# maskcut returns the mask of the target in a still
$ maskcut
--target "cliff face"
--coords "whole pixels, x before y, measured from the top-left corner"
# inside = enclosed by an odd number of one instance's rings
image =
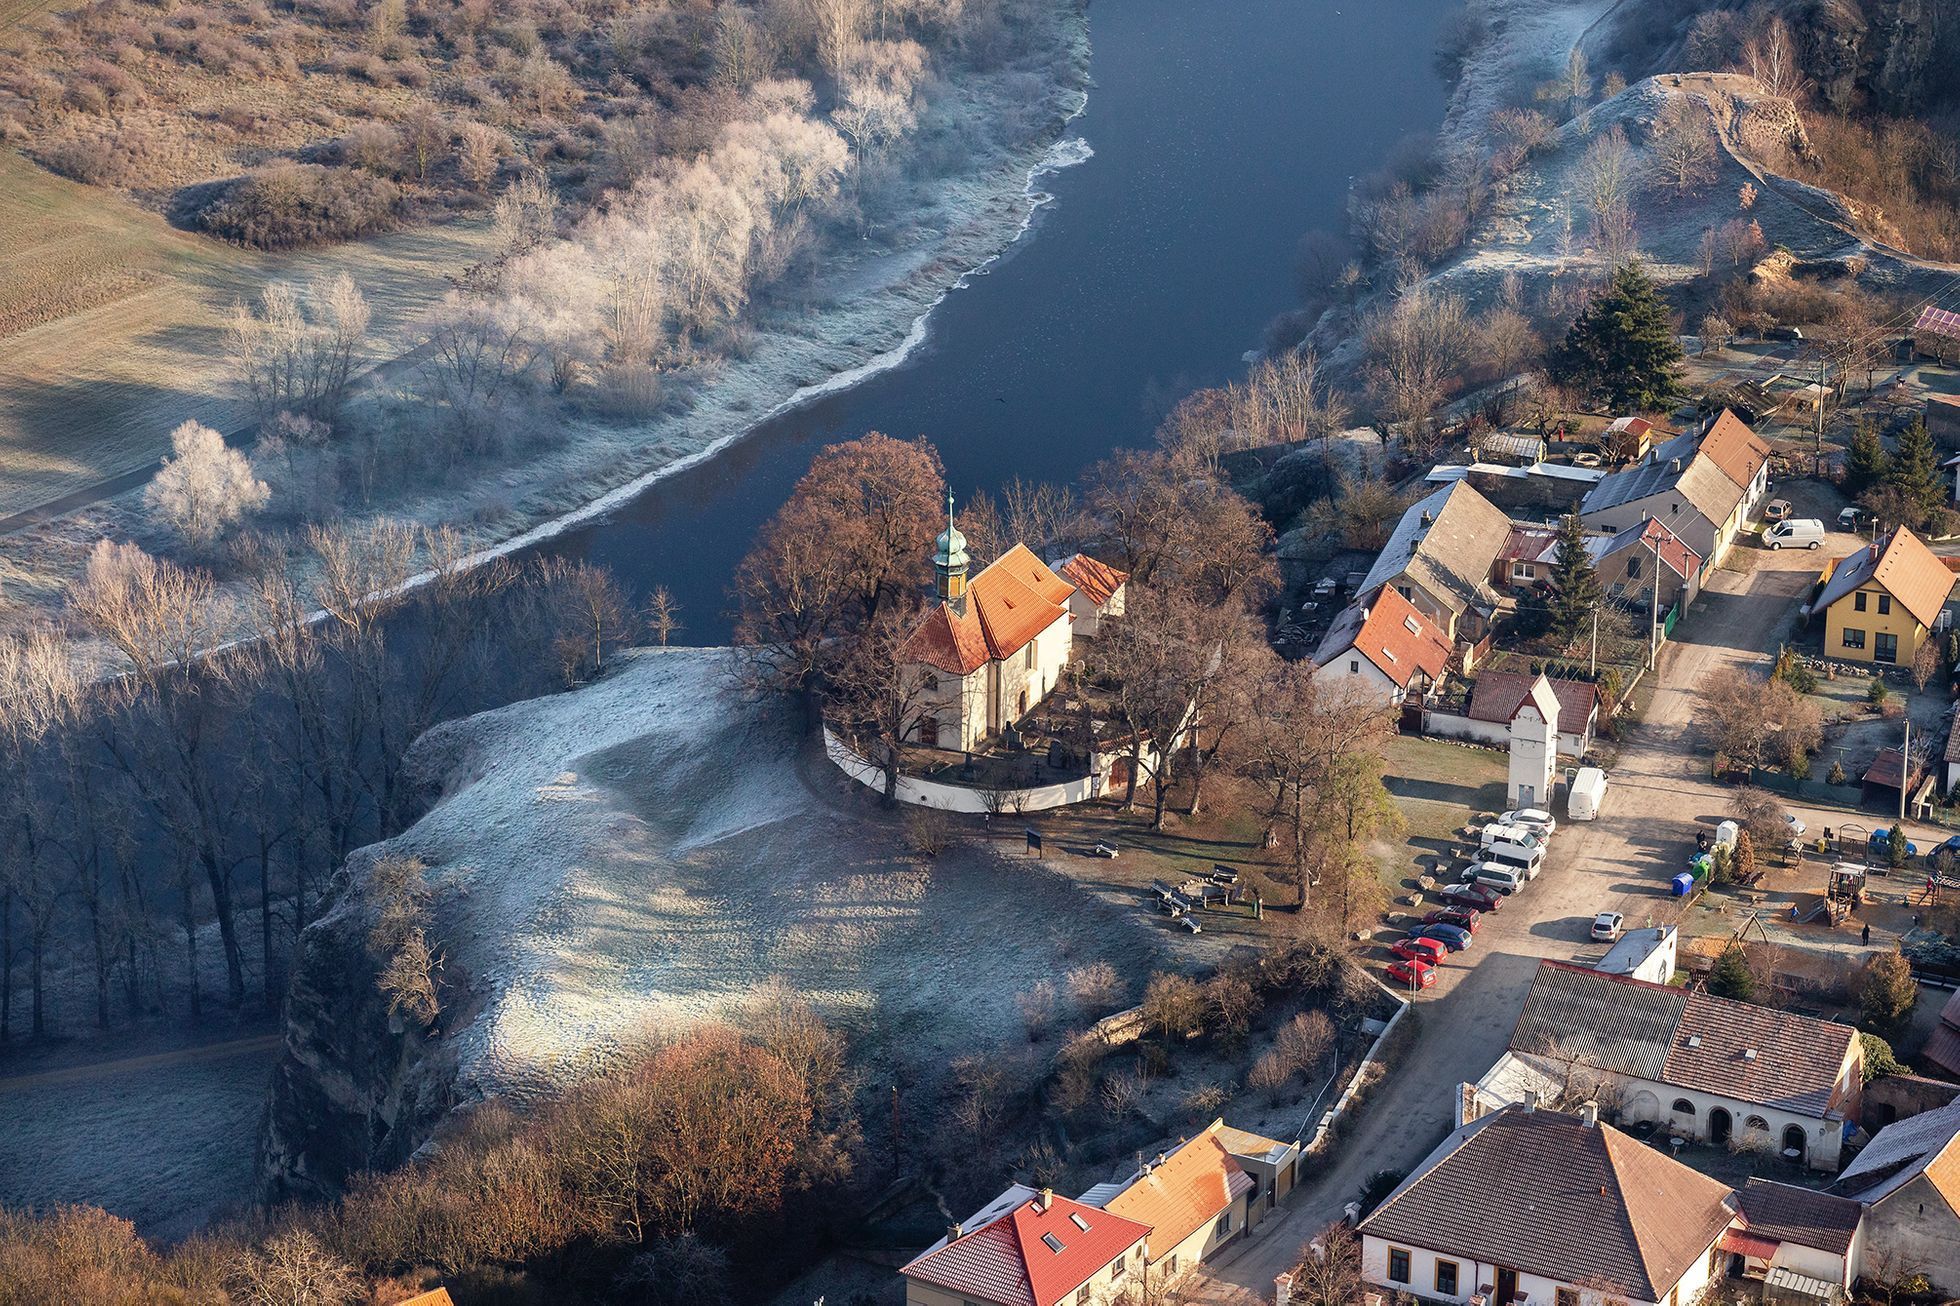
[[[275,1072],[268,1115],[260,1139],[259,1166],[262,1194],[268,1201],[331,1196],[350,1173],[400,1164],[427,1138],[452,1104],[453,1061],[439,1043],[390,1015],[377,987],[376,964],[367,947],[368,917],[359,889],[371,856],[363,852],[341,873],[334,906],[304,930],[298,947],[288,1001],[284,1054]]]
[[[1841,110],[1867,107],[1894,115],[1919,114],[1960,106],[1960,0],[1810,0],[1792,7],[1791,17],[1797,24],[1820,94]]]

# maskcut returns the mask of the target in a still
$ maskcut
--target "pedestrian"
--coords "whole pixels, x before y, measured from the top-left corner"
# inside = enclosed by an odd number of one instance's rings
[[[1862,945],[1869,947],[1871,940],[1871,928],[1868,922],[1862,926],[1861,937]]]

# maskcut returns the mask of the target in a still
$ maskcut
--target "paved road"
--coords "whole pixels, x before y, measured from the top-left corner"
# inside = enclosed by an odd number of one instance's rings
[[[1597,958],[1604,946],[1589,943],[1589,922],[1599,910],[1618,910],[1633,925],[1672,922],[1679,911],[1666,886],[1693,849],[1696,824],[1727,815],[1726,791],[1710,782],[1693,738],[1694,688],[1701,677],[1720,666],[1760,664],[1788,634],[1800,599],[1829,551],[1771,553],[1743,545],[1709,584],[1663,655],[1657,689],[1642,724],[1620,748],[1600,820],[1560,826],[1548,870],[1483,925],[1472,948],[1444,968],[1439,985],[1416,1000],[1416,1040],[1316,1178],[1231,1258],[1202,1267],[1194,1284],[1194,1300],[1235,1304],[1270,1301],[1273,1278],[1299,1260],[1304,1243],[1339,1214],[1375,1170],[1411,1168],[1451,1126],[1457,1084],[1478,1079],[1504,1048],[1539,959]],[[1857,547],[1851,536],[1833,537],[1828,547],[1843,553]]]

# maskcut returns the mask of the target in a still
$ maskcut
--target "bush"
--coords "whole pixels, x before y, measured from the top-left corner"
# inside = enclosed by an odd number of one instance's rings
[[[1899,1062],[1890,1044],[1885,1038],[1870,1032],[1861,1032],[1860,1038],[1864,1054],[1863,1081],[1867,1083],[1891,1075],[1907,1073],[1907,1067]]]
[[[1406,1171],[1384,1169],[1373,1172],[1364,1182],[1357,1199],[1364,1215],[1370,1212],[1394,1190],[1406,1177]]]
[[[262,249],[285,249],[355,238],[386,230],[396,224],[402,195],[395,183],[348,169],[304,164],[275,164],[242,177],[198,215],[198,226],[211,234]]]

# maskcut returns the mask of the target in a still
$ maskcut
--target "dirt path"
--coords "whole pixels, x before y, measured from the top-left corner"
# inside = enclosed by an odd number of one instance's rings
[[[1711,581],[1662,658],[1660,679],[1645,719],[1620,750],[1601,820],[1562,827],[1547,872],[1484,924],[1471,950],[1451,960],[1437,987],[1417,1000],[1416,1039],[1323,1168],[1297,1192],[1291,1206],[1228,1259],[1202,1267],[1193,1283],[1195,1301],[1241,1304],[1270,1301],[1274,1277],[1299,1261],[1305,1241],[1336,1218],[1375,1171],[1410,1169],[1453,1124],[1456,1085],[1479,1078],[1502,1051],[1540,959],[1596,959],[1605,949],[1589,940],[1589,922],[1599,910],[1619,910],[1631,925],[1673,922],[1679,910],[1666,885],[1693,850],[1696,824],[1726,813],[1725,791],[1707,779],[1693,740],[1694,687],[1704,674],[1722,665],[1758,663],[1784,638],[1824,553],[1767,553],[1744,545]],[[1830,541],[1841,553],[1857,547],[1848,536]]]

